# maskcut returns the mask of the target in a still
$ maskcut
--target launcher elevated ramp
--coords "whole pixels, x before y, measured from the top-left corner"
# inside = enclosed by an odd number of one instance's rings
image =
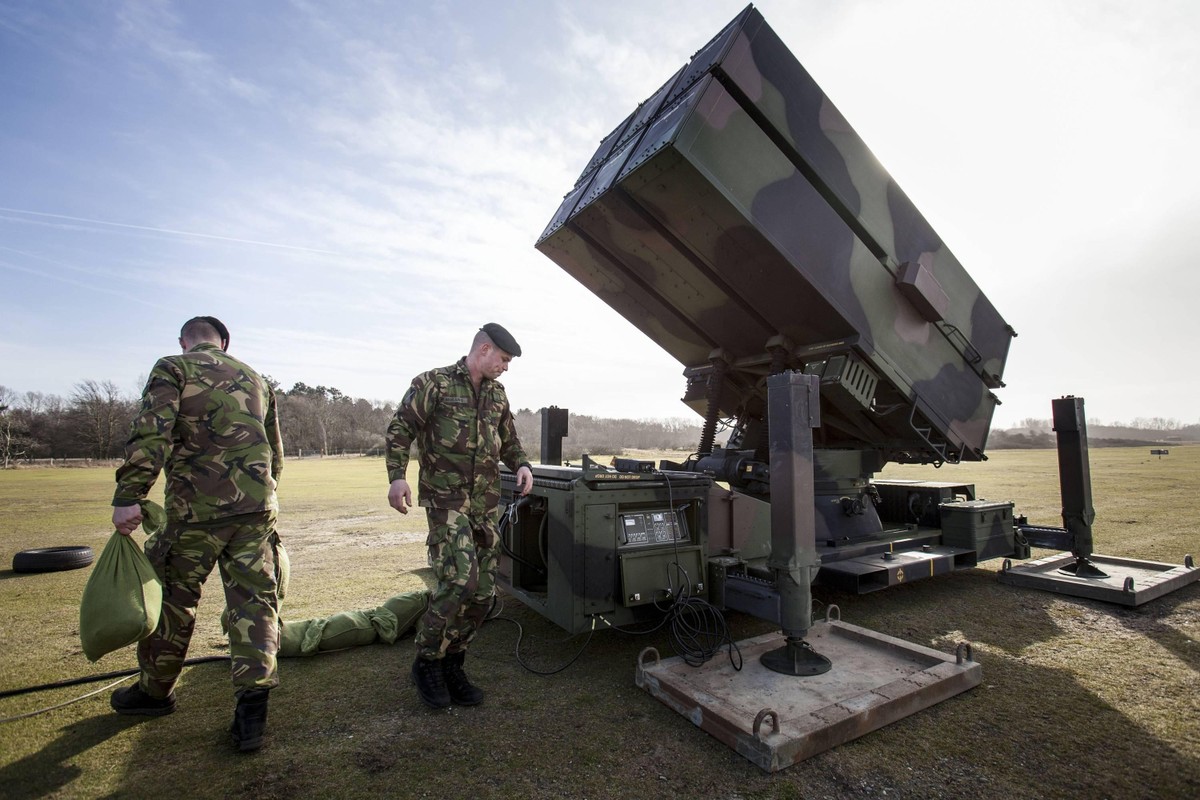
[[[751,5],[604,139],[540,238],[537,247],[684,365],[691,384],[684,400],[704,415],[714,405],[722,418],[736,418],[751,426],[765,414],[764,375],[785,368],[822,375],[820,447],[874,448],[886,460],[915,463],[982,459],[986,442],[1011,338],[1016,334],[820,88]]]

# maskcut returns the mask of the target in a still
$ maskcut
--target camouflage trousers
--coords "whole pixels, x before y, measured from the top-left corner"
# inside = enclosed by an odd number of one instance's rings
[[[163,532],[146,540],[145,552],[163,583],[163,601],[158,628],[138,645],[142,689],[155,698],[168,696],[179,677],[193,633],[202,586],[215,566],[219,567],[227,608],[232,681],[236,691],[278,686],[276,661],[280,632],[277,590],[275,512],[260,512],[200,523],[169,522]]]
[[[499,544],[495,515],[471,516],[455,510],[426,508],[430,533],[427,539],[428,561],[435,574],[437,585],[430,597],[427,610],[418,622],[415,640],[419,657],[434,659],[465,651],[484,619],[493,597],[499,560]]]

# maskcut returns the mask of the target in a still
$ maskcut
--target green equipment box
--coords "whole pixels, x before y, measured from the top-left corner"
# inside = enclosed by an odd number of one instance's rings
[[[1009,556],[1015,552],[1015,534],[1013,520],[1013,503],[982,500],[968,500],[941,504],[939,508],[941,524],[943,545],[975,550],[978,560]]]
[[[587,631],[600,621],[615,626],[660,621],[667,607],[681,596],[707,598],[707,502],[712,479],[703,474],[657,470],[650,467],[637,472],[622,472],[595,464],[585,455],[583,467],[533,465],[534,485],[528,497],[515,496],[515,477],[505,471],[501,476],[503,513],[499,529],[502,554],[497,577],[501,587],[529,607],[572,634]]]

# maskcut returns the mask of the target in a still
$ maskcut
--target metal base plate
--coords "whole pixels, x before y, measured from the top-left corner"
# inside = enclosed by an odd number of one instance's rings
[[[1200,569],[1192,566],[1190,556],[1184,565],[1111,557],[1093,554],[1088,559],[1108,576],[1104,578],[1083,578],[1062,572],[1061,569],[1074,563],[1076,558],[1068,552],[1014,566],[1005,565],[999,575],[999,581],[1007,584],[1050,591],[1068,595],[1116,603],[1131,607],[1150,601],[1200,579]]]
[[[982,668],[971,659],[970,645],[963,643],[955,656],[834,620],[815,624],[806,638],[816,652],[829,658],[833,669],[821,675],[796,677],[773,672],[760,663],[762,653],[782,647],[787,640],[778,632],[738,642],[744,667],[737,672],[723,653],[696,669],[677,657],[660,660],[652,647],[642,651],[636,671],[637,685],[768,772],[775,772],[979,685]]]

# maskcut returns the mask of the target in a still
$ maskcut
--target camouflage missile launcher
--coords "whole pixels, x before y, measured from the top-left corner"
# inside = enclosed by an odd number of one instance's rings
[[[684,401],[709,420],[736,419],[732,445],[766,460],[765,377],[789,369],[821,376],[821,425],[817,447],[868,450],[867,472],[887,461],[924,464],[982,459],[987,438],[1013,331],[828,98],[753,7],[748,7],[604,139],[541,236],[536,246],[683,364],[688,381]],[[699,449],[711,450],[711,433]]]
[[[1065,528],[1034,527],[1013,516],[1011,504],[976,499],[973,485],[927,481],[875,481],[872,476],[888,461],[937,464],[983,458],[1013,331],[835,107],[752,6],[747,8],[604,139],[537,242],[536,247],[682,363],[687,383],[683,401],[706,418],[697,453],[682,464],[568,468],[536,467],[533,498],[514,498],[515,478],[503,477],[509,511],[502,579],[525,603],[574,633],[603,622],[639,622],[676,610],[684,593],[777,623],[779,632],[738,643],[747,670],[734,677],[727,664],[696,664],[694,651],[661,661],[655,647],[641,651],[636,684],[770,772],[980,684],[981,672],[963,641],[953,657],[833,620],[814,621],[811,588],[818,583],[863,593],[975,565],[980,558],[1003,558],[1008,582],[1108,599],[1118,590],[1136,604],[1133,575],[1121,587],[1089,560],[1091,507],[1081,400],[1056,406]],[[1008,558],[1029,558],[1031,544],[1072,550],[1072,564],[1040,559],[1041,574],[1018,575]],[[1136,578],[1155,588],[1171,565],[1152,564]],[[1171,585],[1200,578],[1189,555]],[[1043,572],[1052,568],[1087,586],[1070,590]],[[733,426],[727,446],[715,443],[718,424]],[[786,731],[774,708],[787,708]]]
[[[862,592],[975,565],[972,548],[942,546],[939,503],[917,520],[909,508],[940,489],[872,480],[886,462],[938,464],[983,458],[1013,331],[822,90],[752,6],[747,8],[602,140],[536,244],[539,249],[679,361],[686,379],[683,401],[706,418],[696,457],[662,468],[706,474],[718,482],[710,499],[710,556],[738,551],[737,565],[722,562],[724,573],[771,581],[770,552],[791,538],[782,508],[813,508],[810,545],[822,565],[819,581]],[[795,489],[772,479],[773,450],[790,439],[795,426],[811,427],[812,498],[771,497]],[[769,419],[769,377],[800,372],[818,380],[818,398],[804,419]],[[988,542],[987,557],[1022,554],[1011,525],[1004,541]],[[720,519],[735,494],[740,498],[740,522]],[[720,424],[733,428],[724,447],[715,442]],[[915,552],[883,563],[879,558],[898,549]],[[973,501],[973,486],[947,499]]]

